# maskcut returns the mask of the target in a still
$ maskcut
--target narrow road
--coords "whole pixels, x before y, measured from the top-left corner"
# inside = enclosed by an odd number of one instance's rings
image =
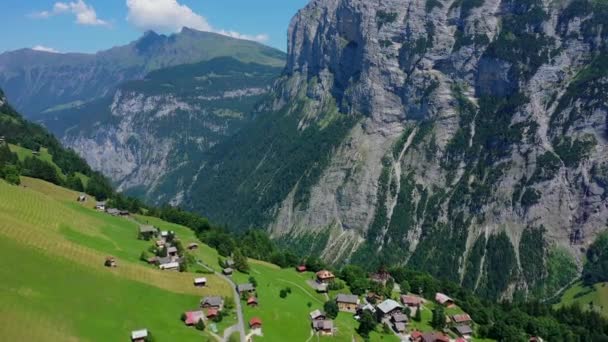
[[[242,307],[241,305],[240,296],[236,289],[236,285],[232,279],[219,272],[216,271],[199,260],[197,260],[197,264],[203,267],[212,272],[216,275],[225,280],[230,284],[231,284],[235,300],[236,309],[238,321],[235,331],[235,326],[230,327],[226,330],[230,329],[230,334],[224,333],[224,341],[228,341],[227,340],[232,332],[237,331],[240,333],[240,342],[246,342],[246,337],[245,326]]]

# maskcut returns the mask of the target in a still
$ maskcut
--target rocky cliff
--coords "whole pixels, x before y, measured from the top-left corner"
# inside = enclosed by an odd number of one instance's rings
[[[580,252],[608,223],[608,53],[608,7],[604,1],[482,0],[388,0],[373,2],[362,0],[314,0],[294,17],[289,30],[287,71],[275,86],[273,98],[261,106],[256,120],[231,139],[213,148],[182,203],[238,228],[267,225],[275,238],[302,252],[320,253],[331,262],[352,261],[372,267],[381,264],[406,264],[458,282],[491,298],[529,296],[548,297],[576,276],[580,265]]]

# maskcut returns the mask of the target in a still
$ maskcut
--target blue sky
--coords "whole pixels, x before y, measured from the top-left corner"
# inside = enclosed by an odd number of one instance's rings
[[[64,0],[58,1],[36,0],[32,1],[14,0],[2,0],[2,9],[0,19],[5,33],[0,41],[0,52],[27,47],[32,48],[49,49],[61,52],[93,52],[119,45],[123,45],[138,38],[145,30],[152,29],[161,33],[170,33],[178,31],[183,25],[207,31],[212,31],[236,37],[258,41],[282,50],[286,50],[286,35],[289,22],[297,10],[305,6],[308,0]]]

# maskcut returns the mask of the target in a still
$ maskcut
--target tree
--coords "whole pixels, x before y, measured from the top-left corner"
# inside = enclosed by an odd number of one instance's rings
[[[179,272],[187,272],[188,270],[188,266],[186,262],[185,261],[181,261],[179,264]]]
[[[436,306],[434,310],[433,308],[432,315],[431,326],[436,329],[438,330],[442,330],[445,326],[446,322],[445,312],[443,306]]]
[[[225,298],[224,296],[224,309],[228,311],[230,311],[235,308],[234,307],[235,305],[233,300],[232,297],[230,297],[226,296]]]
[[[400,283],[400,290],[401,294],[406,294],[410,292],[411,290],[411,288],[409,282],[406,280],[405,280]]]
[[[359,322],[360,322],[357,332],[364,338],[368,338],[370,332],[375,330],[377,323],[377,321],[373,315],[369,310],[365,310],[361,315]]]
[[[286,298],[287,296],[287,291],[285,289],[281,289],[280,292],[280,298]]]
[[[311,302],[307,302],[307,307],[310,308],[312,307],[312,303]]]
[[[335,300],[330,300],[324,303],[324,310],[326,314],[327,317],[331,319],[335,319],[337,316],[339,312],[339,308]]]
[[[205,324],[202,319],[198,319],[200,320],[196,323],[195,328],[200,331],[206,330],[204,329],[206,328]]]
[[[2,178],[6,180],[9,184],[18,185],[20,184],[20,175],[19,171],[16,166],[11,165],[7,165],[1,168],[0,169],[0,178]]]
[[[180,317],[181,321],[184,322],[186,321],[187,317],[186,313],[182,313]]]
[[[145,250],[143,251],[142,252],[140,256],[140,260],[143,261],[147,262],[149,257],[149,255]]]
[[[420,305],[418,305],[413,319],[418,322],[420,322],[422,318],[421,317],[421,311],[422,309]]]
[[[251,275],[248,279],[249,283],[250,283],[254,286],[252,287],[257,287],[258,284],[256,278],[252,276]]]
[[[366,278],[358,278],[348,285],[350,285],[351,292],[356,295],[360,295],[364,294],[369,287],[369,285],[370,281]]]
[[[220,323],[222,321],[225,314],[223,311],[218,311],[218,314],[214,317],[212,318],[213,322],[218,323]]]
[[[75,174],[71,174],[67,177],[66,182],[66,186],[71,189],[79,192],[83,192],[84,190],[84,186],[81,179]]]
[[[157,256],[160,257],[167,257],[168,253],[166,246],[163,246],[157,249]]]
[[[234,265],[237,270],[243,273],[249,273],[250,268],[249,267],[247,259],[242,253],[239,249],[235,249],[233,255]]]

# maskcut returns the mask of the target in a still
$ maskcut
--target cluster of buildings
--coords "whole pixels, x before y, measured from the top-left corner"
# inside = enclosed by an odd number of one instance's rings
[[[161,231],[157,228],[151,225],[141,225],[139,228],[139,239],[146,240],[155,239],[155,245],[156,249],[166,249],[166,256],[156,256],[150,257],[147,261],[148,263],[156,265],[162,270],[178,270],[180,265],[181,259],[178,248],[173,243],[177,238],[173,231]],[[190,244],[187,248],[192,249],[199,247],[196,244]]]
[[[219,296],[208,296],[202,298],[199,304],[199,308],[195,310],[185,312],[183,316],[184,322],[185,325],[190,326],[196,325],[200,320],[204,321],[216,318],[224,308],[224,299]]]
[[[97,201],[96,204],[95,209],[101,212],[104,212],[110,215],[115,216],[127,216],[130,214],[129,211],[125,210],[121,210],[114,208],[109,208],[107,207],[107,203],[104,201]],[[83,194],[79,196],[78,201],[81,202],[85,202],[87,197]]]

